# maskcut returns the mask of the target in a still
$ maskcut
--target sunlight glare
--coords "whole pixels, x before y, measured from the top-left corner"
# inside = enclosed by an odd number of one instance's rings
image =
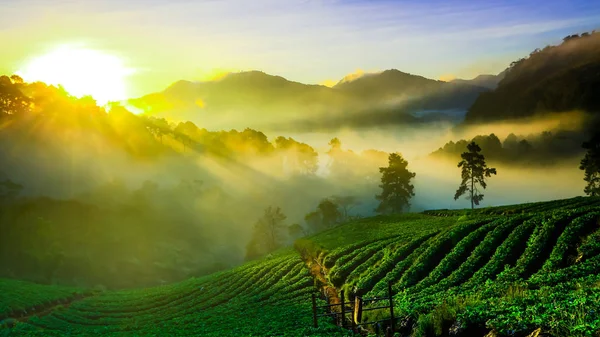
[[[47,54],[34,58],[21,70],[16,73],[26,81],[40,81],[54,85],[61,85],[71,94],[77,97],[91,95],[100,106],[112,101],[119,101],[127,99],[126,77],[134,72],[132,69],[126,68],[119,57],[95,50],[85,48],[62,46]]]

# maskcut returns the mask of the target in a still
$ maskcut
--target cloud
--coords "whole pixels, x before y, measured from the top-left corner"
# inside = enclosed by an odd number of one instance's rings
[[[578,1],[567,3],[556,0],[545,3],[546,10],[541,11],[535,0],[478,3],[456,0],[421,3],[383,0],[323,1],[291,0],[283,2],[278,0],[209,0],[199,1],[135,0],[125,3],[114,0],[55,1],[50,9],[41,0],[15,1],[0,13],[0,38],[12,47],[0,56],[0,64],[14,64],[17,60],[53,43],[84,39],[121,52],[135,63],[134,68],[153,69],[138,76],[138,84],[148,90],[153,86],[164,85],[180,79],[190,79],[199,67],[249,70],[258,69],[304,83],[318,83],[323,78],[336,78],[352,69],[385,69],[394,68],[432,78],[451,72],[462,78],[467,75],[458,72],[456,68],[464,68],[470,63],[495,54],[504,64],[487,72],[499,72],[514,59],[515,54],[526,56],[533,49],[547,44],[548,36],[539,36],[551,32],[558,43],[564,35],[586,29],[597,22],[600,15],[600,6]]]

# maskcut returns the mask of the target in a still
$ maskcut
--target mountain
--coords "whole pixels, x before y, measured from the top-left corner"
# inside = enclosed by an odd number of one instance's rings
[[[307,85],[257,71],[232,73],[216,81],[198,82],[178,81],[163,91],[128,101],[130,106],[147,114],[179,120],[189,120],[197,122],[208,128],[238,128],[253,127],[265,130],[272,128],[297,128],[301,125],[326,128],[363,125],[365,119],[372,119],[377,123],[411,123],[415,120],[410,113],[421,110],[432,110],[439,112],[447,110],[466,110],[485,88],[468,84],[448,83],[405,73],[393,69],[377,74],[366,75],[351,81],[342,81],[332,88],[320,85]]]
[[[467,124],[488,122],[502,120],[519,119],[539,115],[544,116],[550,113],[567,112],[577,110],[596,114],[600,113],[600,33],[594,32],[567,36],[560,45],[537,49],[526,58],[513,62],[506,72],[505,76],[494,91],[483,93],[478,97],[467,113],[465,120]]]
[[[472,85],[490,89],[494,89],[497,88],[499,82],[503,79],[506,74],[506,70],[496,75],[486,74],[479,75],[474,78],[469,80],[461,79],[456,79],[449,81],[452,83],[470,84]]]
[[[423,110],[444,110],[467,109],[481,92],[487,91],[484,87],[475,86],[471,84],[453,83],[429,79],[421,76],[405,73],[395,69],[391,69],[377,74],[369,74],[348,82],[341,82],[332,88],[345,92],[354,97],[358,97],[371,102],[390,102],[394,104],[402,103],[405,109],[412,111]]]

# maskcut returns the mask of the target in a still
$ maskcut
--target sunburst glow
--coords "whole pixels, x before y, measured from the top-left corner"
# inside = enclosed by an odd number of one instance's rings
[[[101,106],[111,101],[119,101],[128,98],[127,93],[126,77],[133,73],[132,69],[127,68],[119,57],[95,50],[84,48],[64,46],[56,49],[51,52],[33,59],[16,73],[21,76],[27,81],[41,81],[48,84],[61,85],[71,94],[78,97],[90,94]]]

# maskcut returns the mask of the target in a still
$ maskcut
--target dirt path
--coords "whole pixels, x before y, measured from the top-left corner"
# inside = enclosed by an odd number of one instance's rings
[[[321,286],[321,290],[327,299],[329,304],[338,304],[342,302],[338,294],[337,289],[329,284],[326,278],[326,274],[330,271],[324,267],[320,262],[316,261],[312,261],[308,263],[311,274],[320,282]]]

